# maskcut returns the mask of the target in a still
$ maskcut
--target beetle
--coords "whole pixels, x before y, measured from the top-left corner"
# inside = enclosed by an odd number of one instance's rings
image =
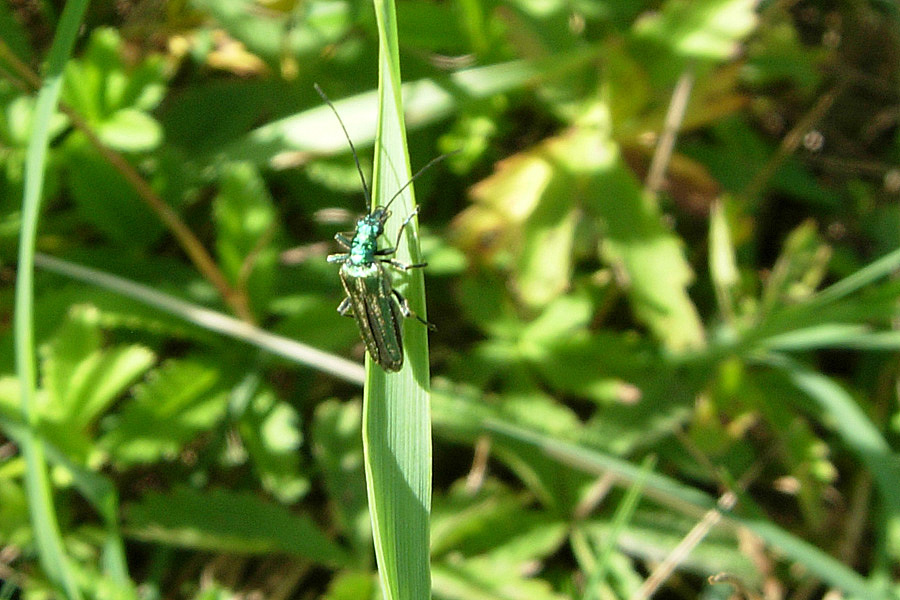
[[[407,299],[394,288],[391,275],[385,266],[402,271],[426,267],[427,263],[404,264],[394,258],[406,227],[418,212],[418,207],[407,216],[399,228],[393,247],[378,248],[378,240],[384,233],[385,224],[390,215],[390,205],[423,172],[448,156],[444,154],[430,161],[396,192],[384,206],[374,206],[368,214],[358,218],[354,232],[337,233],[334,238],[345,251],[329,255],[327,262],[341,264],[339,274],[346,296],[336,309],[340,315],[354,317],[370,357],[387,372],[398,372],[403,364],[402,318],[414,318],[433,331],[434,325],[421,318],[411,308]],[[336,109],[320,87],[315,83],[314,88],[335,114],[349,144],[362,185],[367,206],[372,206],[371,196],[354,145]]]

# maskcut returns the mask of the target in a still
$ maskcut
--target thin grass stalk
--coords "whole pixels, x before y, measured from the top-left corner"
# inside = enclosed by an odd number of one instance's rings
[[[81,594],[68,563],[53,501],[44,447],[34,430],[37,424],[37,372],[33,325],[34,319],[34,256],[50,130],[50,121],[55,112],[61,90],[64,67],[71,53],[88,0],[73,0],[65,4],[49,55],[47,75],[37,97],[33,128],[26,155],[24,178],[23,211],[15,295],[14,336],[16,368],[21,390],[21,410],[26,432],[20,445],[26,464],[25,480],[30,516],[41,564],[53,583],[71,600],[80,600]]]

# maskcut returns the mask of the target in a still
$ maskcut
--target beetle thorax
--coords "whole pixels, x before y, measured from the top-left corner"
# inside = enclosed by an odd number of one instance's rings
[[[351,244],[349,262],[356,265],[360,265],[369,264],[375,261],[375,253],[377,250],[377,239],[383,232],[383,227],[384,215],[380,211],[372,214],[364,216],[358,220],[354,236]]]

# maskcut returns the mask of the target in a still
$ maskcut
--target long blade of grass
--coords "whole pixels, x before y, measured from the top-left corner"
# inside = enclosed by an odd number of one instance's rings
[[[285,337],[276,335],[241,320],[156,290],[145,285],[94,269],[38,253],[35,257],[35,263],[41,268],[115,292],[171,314],[197,326],[247,343],[288,360],[320,370],[357,385],[362,385],[364,381],[364,370],[359,364]]]
[[[391,600],[422,600],[430,597],[429,548],[429,524],[431,497],[431,441],[427,344],[426,330],[420,323],[408,318],[402,328],[406,355],[402,371],[389,375],[367,358],[367,377],[364,396],[363,437],[368,498],[376,555],[384,598]],[[411,178],[402,103],[395,7],[393,0],[374,0],[379,36],[379,110],[377,128],[373,204],[385,203]],[[413,188],[409,185],[392,205],[394,215],[387,225],[384,239],[393,239],[403,218],[414,209]],[[423,278],[419,269],[408,273],[405,293],[415,312],[425,317]],[[415,221],[412,221],[399,245],[397,259],[404,262],[419,262]]]
[[[658,473],[643,474],[640,468],[624,460],[575,443],[559,440],[540,432],[496,420],[472,400],[450,395],[434,394],[436,421],[440,428],[442,423],[450,430],[444,433],[451,437],[477,436],[484,432],[492,433],[497,443],[503,443],[504,439],[530,444],[563,465],[595,475],[612,474],[618,485],[632,485],[643,480],[643,496],[686,514],[700,516],[717,506],[715,500],[706,493]],[[743,517],[730,513],[723,515],[722,524],[745,526],[769,545],[775,548],[788,560],[796,561],[825,583],[862,598],[886,598],[876,585],[820,549],[796,537],[767,520],[756,517]],[[461,414],[465,414],[466,431],[455,428],[455,421]]]
[[[889,253],[818,293],[811,302],[818,304],[829,303],[844,297],[879,279],[888,275],[900,268],[900,249]]]
[[[617,545],[621,534],[632,517],[640,499],[646,478],[655,466],[656,460],[654,456],[649,456],[644,459],[638,479],[630,485],[623,500],[619,503],[612,520],[609,532],[605,539],[600,545],[594,569],[589,574],[588,582],[585,587],[585,600],[592,600],[596,598],[601,598],[601,583],[606,574],[610,558]]]
[[[65,4],[49,55],[47,74],[38,95],[32,131],[25,162],[22,227],[20,240],[15,298],[14,325],[16,368],[20,382],[23,420],[28,427],[20,446],[26,462],[26,483],[29,510],[41,563],[51,580],[71,599],[81,599],[81,594],[68,564],[53,502],[51,485],[48,476],[44,447],[34,434],[33,428],[37,422],[36,405],[37,389],[33,320],[34,289],[33,285],[34,257],[47,151],[50,135],[50,123],[55,111],[61,89],[64,67],[71,53],[87,4],[87,0],[73,0]]]
[[[877,483],[881,495],[888,539],[892,551],[900,550],[900,456],[892,450],[888,442],[850,394],[829,377],[805,367],[788,357],[772,353],[765,357],[762,362],[783,370],[794,385],[808,395],[817,405],[825,422],[832,426],[850,450],[854,452],[869,470]]]

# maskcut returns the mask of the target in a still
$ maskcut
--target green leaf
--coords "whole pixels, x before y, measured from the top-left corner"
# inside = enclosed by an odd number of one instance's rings
[[[152,117],[146,113],[133,108],[125,108],[115,111],[111,116],[100,123],[97,130],[97,134],[104,143],[111,148],[125,152],[143,152],[155,149],[162,140],[163,133],[160,124]]]
[[[656,508],[639,508],[616,537],[616,547],[627,555],[640,557],[651,561],[663,559],[682,542],[696,524],[696,520],[669,511]],[[757,567],[742,551],[734,534],[723,528],[713,528],[679,563],[679,569],[702,576],[725,572],[736,575],[754,587],[761,582],[761,576]],[[593,519],[583,525],[586,531],[599,540],[608,540],[613,531],[613,523]]]
[[[584,194],[584,201],[587,207],[602,219],[606,231],[599,250],[605,261],[612,265],[626,291],[638,320],[645,322],[667,348],[676,352],[703,347],[705,334],[695,306],[687,293],[687,288],[694,275],[684,256],[681,240],[663,226],[661,212],[655,199],[644,195],[631,173],[614,150],[604,145],[598,153],[594,132],[586,128],[569,137],[560,148],[559,156],[572,163],[574,168],[592,174]]]
[[[33,125],[35,103],[32,98],[21,96],[10,101],[5,110],[7,132],[11,143],[22,147],[26,147]],[[64,114],[57,112],[50,117],[49,128],[49,137],[54,138],[64,131],[69,124],[68,118]]]
[[[821,418],[839,434],[844,442],[858,457],[871,473],[878,485],[885,511],[887,541],[892,554],[900,554],[900,456],[893,450],[879,430],[848,392],[827,376],[809,369],[786,357],[772,354],[764,358],[763,362],[784,370],[793,384],[806,393],[817,404]]]
[[[151,54],[134,66],[127,65],[121,56],[123,43],[119,32],[112,28],[102,27],[93,30],[82,58],[70,61],[66,67],[67,78],[63,92],[65,101],[73,108],[93,127],[97,128],[100,137],[112,147],[127,151],[145,150],[155,147],[161,139],[161,127],[145,112],[156,108],[165,93],[165,63],[161,56]]]
[[[363,412],[363,442],[369,505],[377,563],[385,600],[417,600],[430,598],[430,564],[429,525],[432,473],[427,330],[413,319],[404,319],[402,329],[405,352],[404,366],[400,371],[389,375],[368,357]],[[393,0],[374,0],[379,39],[379,103],[372,202],[376,206],[385,205],[411,178],[402,100],[395,7]],[[384,239],[394,240],[402,221],[414,208],[413,187],[407,186],[392,205],[393,217],[386,223]],[[426,319],[422,269],[415,269],[403,276],[407,283],[404,292],[413,310]],[[420,262],[416,223],[413,219],[398,245],[396,259],[409,264]]]
[[[129,248],[147,246],[156,241],[164,230],[159,219],[143,201],[124,176],[91,148],[80,134],[74,133],[66,142],[64,158],[70,188],[76,208],[84,221],[94,226],[112,241]]]
[[[21,60],[26,63],[30,62],[32,55],[32,50],[26,30],[19,22],[11,9],[11,4],[4,3],[0,5],[0,36],[14,54]]]
[[[757,22],[755,11],[757,2],[753,0],[669,0],[663,4],[661,11],[645,18],[636,25],[636,34],[668,48],[685,58],[723,60],[736,55],[738,43],[754,30]]]
[[[348,564],[348,557],[345,551],[325,536],[307,516],[294,514],[280,506],[267,503],[250,494],[222,490],[198,491],[187,488],[180,488],[167,493],[149,493],[138,502],[127,507],[126,525],[129,533],[139,539],[210,551],[265,555],[273,553],[281,553],[302,557],[318,564],[332,566],[344,566]]]
[[[314,416],[312,434],[312,447],[316,462],[323,475],[326,488],[340,529],[358,551],[364,550],[368,553],[372,543],[372,533],[367,504],[362,444],[359,434],[362,410],[360,402],[340,403],[333,399],[317,405]]]
[[[890,252],[850,275],[823,290],[813,298],[812,305],[817,306],[836,301],[894,272],[900,264],[900,249]]]
[[[239,419],[238,428],[255,469],[258,473],[264,488],[283,503],[290,504],[296,501],[309,490],[309,482],[300,470],[300,457],[299,450],[302,443],[299,413],[289,404],[279,400],[271,389],[262,389],[254,395]]]
[[[716,290],[719,309],[727,314],[731,313],[732,307],[732,290],[739,282],[739,275],[737,267],[733,240],[730,232],[725,209],[721,202],[715,202],[712,207],[710,219],[709,248],[709,263],[710,275]]]
[[[369,573],[363,573],[348,571],[338,573],[329,584],[328,590],[321,600],[373,600],[376,598],[377,586],[374,575]]]
[[[44,445],[36,436],[33,428],[37,421],[37,368],[35,363],[34,326],[34,258],[52,119],[59,99],[65,66],[71,54],[88,3],[84,0],[74,0],[64,5],[46,63],[45,77],[38,93],[33,125],[26,155],[22,211],[22,224],[17,269],[13,324],[15,343],[16,369],[20,383],[22,419],[28,428],[19,445],[26,464],[25,479],[30,516],[42,568],[59,592],[65,594],[69,600],[80,600],[82,595],[66,554],[52,495],[53,491],[47,471]]]
[[[352,24],[350,3],[339,0],[311,0],[298,5],[291,10],[299,11],[299,15],[292,15],[286,11],[278,12],[273,9],[262,12],[252,0],[191,0],[189,4],[196,10],[208,12],[225,27],[230,34],[245,44],[253,52],[261,56],[274,65],[287,54],[291,56],[303,56],[323,52],[327,46],[338,43]]]
[[[610,523],[610,528],[605,538],[595,540],[597,554],[589,571],[589,578],[586,586],[586,600],[596,597],[600,597],[599,589],[606,576],[607,571],[613,571],[612,557],[616,546],[620,541],[623,529],[631,522],[641,496],[644,479],[648,473],[652,471],[657,461],[653,454],[644,459],[640,478],[630,485],[624,497],[617,507]]]
[[[91,424],[140,377],[150,369],[156,360],[155,354],[147,348],[139,345],[119,346],[106,349],[100,349],[100,332],[96,322],[97,315],[95,308],[74,309],[50,345],[44,350],[42,365],[45,376],[45,388],[49,394],[48,412],[58,423],[78,431],[83,430]]]
[[[795,228],[789,235],[765,285],[761,302],[761,310],[766,313],[781,305],[796,303],[811,296],[824,278],[831,253],[830,249],[822,242],[813,222],[808,221]]]
[[[571,181],[560,172],[547,144],[511,157],[498,165],[496,172],[473,188],[472,195],[477,204],[463,213],[457,227],[464,238],[482,240],[494,233],[494,247],[511,250],[516,265],[514,284],[520,300],[533,308],[542,308],[565,291],[570,284],[576,215],[573,209],[577,196],[572,193]],[[502,227],[502,237],[496,234]]]
[[[766,16],[765,27],[760,28],[752,42],[747,62],[743,69],[742,79],[754,87],[772,86],[789,82],[801,90],[806,97],[810,97],[820,88],[824,73],[821,67],[828,59],[829,54],[827,49],[817,45],[809,45],[802,42],[800,33],[789,11],[773,11]]]
[[[436,558],[442,557],[449,561],[489,554],[496,562],[503,562],[508,569],[519,571],[526,569],[531,561],[544,559],[557,551],[566,540],[568,525],[550,512],[527,508],[532,499],[525,495],[513,496],[489,480],[476,497],[470,497],[466,489],[461,489],[450,498],[436,502],[433,530],[433,552]]]
[[[443,600],[516,600],[526,598],[530,600],[563,600],[570,597],[555,592],[547,581],[535,578],[531,579],[508,567],[505,563],[493,561],[490,557],[480,557],[474,559],[436,564],[433,570],[435,596]]]
[[[346,141],[330,110],[323,105],[261,126],[234,142],[210,149],[210,156],[203,158],[209,162],[249,161],[259,166],[277,163],[279,156],[289,153],[308,153],[314,155],[332,155],[348,152]],[[522,87],[542,72],[536,65],[525,61],[513,61],[455,72],[449,77],[454,89],[459,89],[473,98],[488,98],[494,95]],[[439,82],[431,79],[423,79],[402,85],[403,95],[408,101],[405,107],[407,114],[415,115],[415,126],[420,127],[445,118],[461,107],[461,101]],[[333,102],[344,121],[358,151],[375,142],[376,128],[371,116],[377,102],[377,93],[373,91]],[[309,136],[310,131],[318,132],[316,136]]]
[[[125,463],[148,463],[174,456],[184,444],[203,432],[208,431],[224,418],[228,395],[220,385],[221,369],[204,361],[189,358],[167,361],[143,383],[135,387],[133,397],[107,425],[108,430],[99,443],[109,451],[114,461]]]
[[[572,207],[582,205],[599,220],[598,226],[604,233],[600,251],[604,260],[611,264],[628,296],[638,319],[648,325],[670,350],[681,351],[704,346],[704,334],[699,315],[686,290],[693,274],[683,254],[681,241],[663,226],[661,213],[654,198],[645,197],[611,141],[606,105],[596,103],[580,120],[577,126],[501,163],[493,175],[476,185],[471,192],[477,203],[456,219],[457,234],[468,251],[492,254],[499,268],[510,262],[517,262],[516,281],[522,301],[543,306],[569,286],[574,227]]]
[[[234,285],[246,285],[255,304],[262,305],[267,299],[273,284],[277,263],[277,250],[270,242],[276,231],[276,214],[271,198],[259,173],[254,167],[246,163],[237,163],[226,167],[222,176],[220,191],[214,202],[214,216],[217,230],[216,245],[219,261],[226,276]]]

